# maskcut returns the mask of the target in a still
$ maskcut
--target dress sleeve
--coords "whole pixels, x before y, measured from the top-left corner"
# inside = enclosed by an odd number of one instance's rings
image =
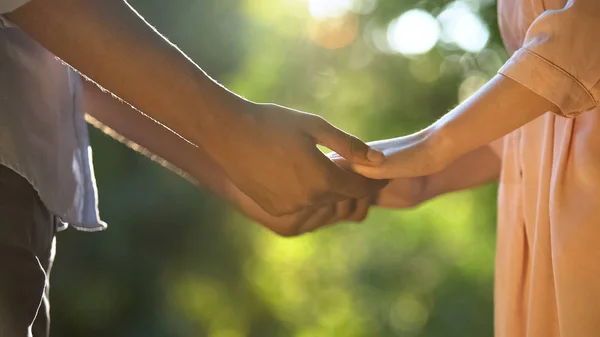
[[[582,112],[590,110],[599,105],[600,91],[600,0],[569,0],[564,8],[557,10],[547,10],[535,20],[529,28],[523,46],[507,62],[498,72],[520,83],[534,92],[552,102],[559,107],[563,116],[568,117],[573,117]]]

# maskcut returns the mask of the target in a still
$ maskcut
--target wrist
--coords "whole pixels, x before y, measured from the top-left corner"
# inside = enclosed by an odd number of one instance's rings
[[[418,133],[429,160],[429,164],[424,172],[426,176],[434,174],[444,169],[457,158],[460,156],[459,152],[454,141],[452,130],[447,127],[448,126],[436,123]]]
[[[191,137],[189,140],[195,145],[210,144],[210,146],[205,146],[205,150],[212,155],[215,151],[219,151],[218,147],[225,144],[229,138],[226,134],[233,133],[242,131],[238,125],[245,125],[244,120],[254,119],[252,111],[254,111],[257,104],[241,97],[216,84],[218,90],[212,94],[202,95],[198,93],[210,93],[210,91],[197,90],[196,94],[195,103],[190,104],[186,104],[189,112],[193,116],[192,121],[188,126]]]

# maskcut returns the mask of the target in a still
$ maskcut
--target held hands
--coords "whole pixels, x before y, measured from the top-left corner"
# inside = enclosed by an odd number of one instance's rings
[[[356,173],[338,167],[317,148],[317,144],[323,145],[337,152],[349,162],[366,167],[380,165],[384,159],[381,153],[370,148],[360,140],[336,128],[320,117],[271,104],[258,104],[244,101],[233,109],[234,118],[230,118],[228,124],[223,126],[224,131],[219,144],[215,144],[211,156],[222,168],[233,184],[269,214],[279,216],[297,212],[307,207],[315,207],[349,199],[361,199],[373,195],[388,182],[369,179]]]
[[[414,207],[426,199],[425,188],[426,178],[419,178],[394,179],[387,186],[377,193],[363,199],[353,199],[349,198],[345,200],[320,206],[307,208],[295,213],[278,217],[270,214],[265,211],[249,197],[238,190],[235,186],[231,184],[227,198],[248,218],[261,224],[281,236],[294,236],[304,234],[342,221],[353,222],[362,222],[366,217],[372,205],[376,205],[385,208],[404,209]]]
[[[440,144],[435,142],[434,133],[427,130],[408,136],[365,144],[358,139],[339,130],[320,117],[275,105],[252,104],[248,106],[237,122],[231,124],[221,147],[227,148],[212,156],[229,178],[232,191],[229,198],[246,216],[283,236],[293,236],[313,231],[321,227],[341,221],[363,221],[372,205],[398,209],[411,208],[428,199],[426,191],[427,175],[439,171],[446,165]],[[316,148],[317,143],[338,152],[325,156]]]
[[[410,178],[397,178],[392,180],[382,189],[367,197],[358,199],[352,198],[319,206],[308,207],[295,213],[281,216],[274,216],[266,212],[252,199],[240,191],[232,184],[229,189],[228,199],[249,218],[261,224],[276,233],[283,236],[292,236],[304,234],[332,224],[344,221],[351,222],[361,222],[366,218],[372,206],[394,209],[406,209],[411,208],[430,198],[427,189],[427,177],[414,177]],[[348,161],[336,155],[329,155],[334,158],[333,162],[344,169],[351,169]]]
[[[385,162],[378,166],[359,165],[351,162],[335,153],[327,155],[337,168],[348,172],[352,170],[373,178],[380,179],[394,178],[382,189],[373,191],[369,196],[361,198],[347,198],[343,200],[309,207],[294,213],[281,216],[274,216],[266,212],[251,198],[237,190],[230,194],[236,198],[233,202],[246,216],[282,236],[293,236],[311,232],[317,229],[342,221],[359,222],[365,219],[371,207],[376,206],[393,209],[407,209],[416,206],[432,197],[427,185],[428,181],[427,174],[441,170],[445,164],[440,160],[444,157],[436,155],[437,147],[433,142],[431,134],[420,133],[409,136],[369,143],[371,147],[383,152],[386,156]],[[238,189],[234,185],[231,189]]]

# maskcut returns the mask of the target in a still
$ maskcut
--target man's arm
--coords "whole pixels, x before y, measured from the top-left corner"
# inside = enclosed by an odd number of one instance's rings
[[[326,203],[346,198],[359,198],[373,193],[385,184],[339,169],[314,146],[319,143],[336,151],[353,162],[365,165],[379,165],[383,160],[381,153],[371,150],[361,141],[339,130],[317,116],[274,105],[256,104],[233,94],[215,82],[179,50],[148,25],[131,7],[121,0],[34,0],[7,15],[9,19],[61,59],[101,86],[205,150],[236,186],[271,214],[287,214],[311,205]]]
[[[84,110],[87,114],[86,119],[92,124],[117,140],[140,152],[196,184],[205,186],[230,203],[248,218],[261,224],[279,235],[288,236],[302,234],[339,220],[353,220],[353,212],[362,212],[364,201],[359,205],[353,200],[330,204],[315,208],[306,209],[294,214],[277,217],[266,212],[255,202],[236,187],[228,178],[223,171],[202,148],[194,146],[162,125],[144,115],[128,104],[116,99],[90,82],[84,81],[83,90],[83,100]]]

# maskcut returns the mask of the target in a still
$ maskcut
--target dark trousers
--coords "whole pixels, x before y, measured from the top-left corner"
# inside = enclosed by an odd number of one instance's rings
[[[0,165],[0,337],[47,337],[49,333],[49,304],[48,300],[49,276],[54,256],[54,237],[58,219],[49,212],[41,201],[37,193],[27,181],[15,172]]]

